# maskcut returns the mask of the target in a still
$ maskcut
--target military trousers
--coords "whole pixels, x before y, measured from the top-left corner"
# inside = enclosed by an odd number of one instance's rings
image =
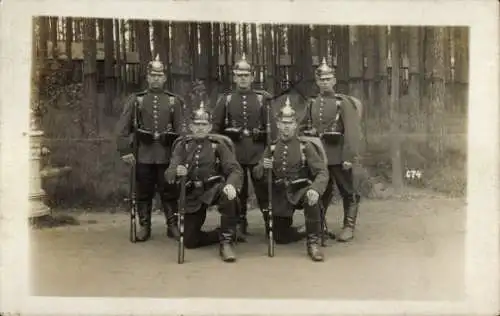
[[[252,180],[253,185],[258,205],[261,209],[265,208],[264,201],[264,197],[267,192],[265,191],[267,187],[263,187],[256,185],[259,181],[254,178],[252,171],[256,164],[252,164],[250,165],[241,165],[244,175],[243,183],[242,188],[239,195],[239,200],[241,204],[238,215],[242,219],[246,218],[247,213],[248,195],[249,181]],[[250,172],[250,176],[248,175]]]
[[[177,191],[175,187],[167,183],[164,177],[164,174],[169,164],[143,164],[139,163],[137,166],[137,183],[137,200],[139,207],[139,218],[142,225],[149,224],[151,215],[152,201],[156,193],[159,193],[165,215],[168,221],[173,222],[175,209],[177,208]]]
[[[184,219],[184,243],[186,248],[191,249],[198,248],[218,243],[226,242],[230,243],[234,241],[237,221],[237,208],[238,202],[237,198],[229,200],[221,188],[216,196],[212,205],[217,205],[218,212],[220,213],[220,228],[217,228],[211,231],[203,231],[202,228],[206,220],[208,205],[206,204],[202,204],[199,210],[193,213],[186,213]]]
[[[296,228],[292,227],[293,223],[293,216],[286,217],[280,216],[273,216],[273,233],[276,243],[281,244],[286,244],[300,240],[303,236],[302,233],[298,232]],[[303,199],[299,205],[294,208],[299,209],[303,208],[304,212],[306,228],[306,235],[319,235],[321,231],[321,208],[320,201],[314,205],[310,205]],[[267,222],[268,213],[266,211],[265,216]],[[267,226],[266,231],[267,233]]]
[[[354,183],[353,174],[352,168],[346,169],[345,170],[341,164],[334,165],[328,165],[329,177],[327,187],[322,197],[323,205],[326,211],[331,202],[333,196],[334,188],[333,186],[335,182],[338,189],[343,200],[349,202],[350,204],[355,203],[356,197],[358,194],[354,187]]]

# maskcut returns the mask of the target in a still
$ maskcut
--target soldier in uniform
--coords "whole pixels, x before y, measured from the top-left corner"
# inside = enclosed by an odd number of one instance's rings
[[[241,167],[238,163],[234,154],[224,142],[220,140],[220,135],[209,134],[212,128],[210,114],[204,107],[202,102],[200,108],[194,111],[189,127],[193,133],[182,138],[174,148],[170,165],[164,175],[167,182],[173,184],[178,176],[186,176],[185,217],[184,223],[185,245],[188,249],[197,248],[214,244],[220,242],[220,255],[223,261],[232,262],[236,260],[233,247],[235,238],[237,219],[237,192],[241,189],[243,174]],[[205,221],[208,207],[216,204],[221,215],[220,228],[210,231],[202,231],[201,229]]]
[[[277,243],[285,244],[293,241],[290,235],[294,233],[292,226],[293,214],[296,209],[303,209],[306,218],[307,252],[313,261],[323,261],[323,255],[320,248],[321,216],[320,198],[326,188],[328,177],[328,172],[325,164],[316,148],[312,143],[299,139],[296,132],[298,125],[296,112],[290,105],[289,98],[279,112],[278,123],[279,138],[263,153],[263,159],[253,170],[254,175],[259,181],[261,186],[265,187],[266,178],[264,168],[273,172],[272,197],[274,237]]]
[[[241,204],[239,216],[238,236],[248,235],[247,209],[249,173],[257,163],[265,148],[266,142],[267,107],[270,106],[270,100],[271,96],[267,91],[256,90],[251,87],[254,80],[253,74],[253,68],[243,55],[241,60],[236,63],[233,70],[236,86],[236,90],[224,95],[218,99],[214,109],[213,129],[215,133],[223,134],[231,138],[235,144],[236,150],[236,157],[243,169],[244,177],[243,186],[239,195],[239,199]],[[254,185],[254,189],[260,208],[263,209],[262,201],[261,197],[263,193],[261,188]],[[274,119],[273,111],[270,111],[271,133],[271,139],[275,138],[276,130]]]
[[[167,236],[171,238],[178,238],[179,234],[175,212],[177,200],[177,196],[164,180],[164,173],[170,160],[171,146],[175,138],[186,131],[187,126],[184,121],[182,112],[185,105],[182,99],[173,93],[164,89],[166,80],[164,64],[157,58],[148,64],[147,74],[148,90],[132,94],[127,100],[120,118],[117,124],[117,148],[123,160],[128,163],[133,164],[137,158],[136,178],[137,184],[137,208],[140,228],[137,235],[137,241],[147,241],[151,235],[151,223],[152,203],[155,193],[159,193],[166,219],[167,229]],[[135,134],[138,142],[138,157],[134,157],[132,145]]]
[[[315,73],[316,84],[319,88],[319,95],[312,98],[307,107],[305,115],[301,123],[305,135],[321,137],[328,159],[329,180],[327,188],[322,198],[325,214],[333,196],[333,182],[335,181],[343,200],[344,217],[343,224],[343,230],[337,238],[338,241],[345,242],[352,239],[357,217],[360,197],[354,186],[352,169],[353,163],[357,162],[361,137],[360,132],[360,118],[354,106],[344,96],[335,93],[334,88],[336,81],[334,70],[327,65],[325,57]],[[336,238],[331,233],[329,237]]]

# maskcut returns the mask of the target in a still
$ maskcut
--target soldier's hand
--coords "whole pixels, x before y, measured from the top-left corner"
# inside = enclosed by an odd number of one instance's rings
[[[182,165],[178,165],[176,169],[177,173],[177,176],[182,177],[182,176],[186,176],[187,174],[187,170],[186,166]]]
[[[121,157],[121,158],[125,163],[130,164],[134,164],[135,162],[135,158],[133,154],[128,154]]]
[[[342,164],[344,170],[350,169],[352,167],[352,163],[348,161],[344,161]]]
[[[306,194],[308,199],[308,203],[310,206],[315,205],[318,201],[319,197],[319,193],[312,189],[309,189]]]
[[[253,168],[252,172],[255,178],[259,179],[262,178],[264,171],[263,167],[262,165],[258,165]]]
[[[233,200],[236,196],[236,191],[233,185],[229,184],[228,184],[223,188],[223,192],[227,195],[228,199],[229,200]]]
[[[263,161],[263,167],[266,169],[272,169],[273,167],[273,160],[275,159],[271,158],[264,158]]]
[[[164,173],[165,180],[170,184],[174,184],[176,179],[176,169],[168,168]]]

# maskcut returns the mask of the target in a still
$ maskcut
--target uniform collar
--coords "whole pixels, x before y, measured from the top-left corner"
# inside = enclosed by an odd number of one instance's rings
[[[335,96],[335,91],[326,91],[319,94],[319,95],[323,97],[331,97]]]

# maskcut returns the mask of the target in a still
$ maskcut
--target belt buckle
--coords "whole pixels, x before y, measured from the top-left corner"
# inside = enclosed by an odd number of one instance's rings
[[[154,132],[153,138],[155,139],[153,140],[158,140],[160,137],[160,133],[156,132]]]
[[[249,135],[250,137],[250,131],[249,130],[245,128],[243,131],[243,135],[248,137]]]

